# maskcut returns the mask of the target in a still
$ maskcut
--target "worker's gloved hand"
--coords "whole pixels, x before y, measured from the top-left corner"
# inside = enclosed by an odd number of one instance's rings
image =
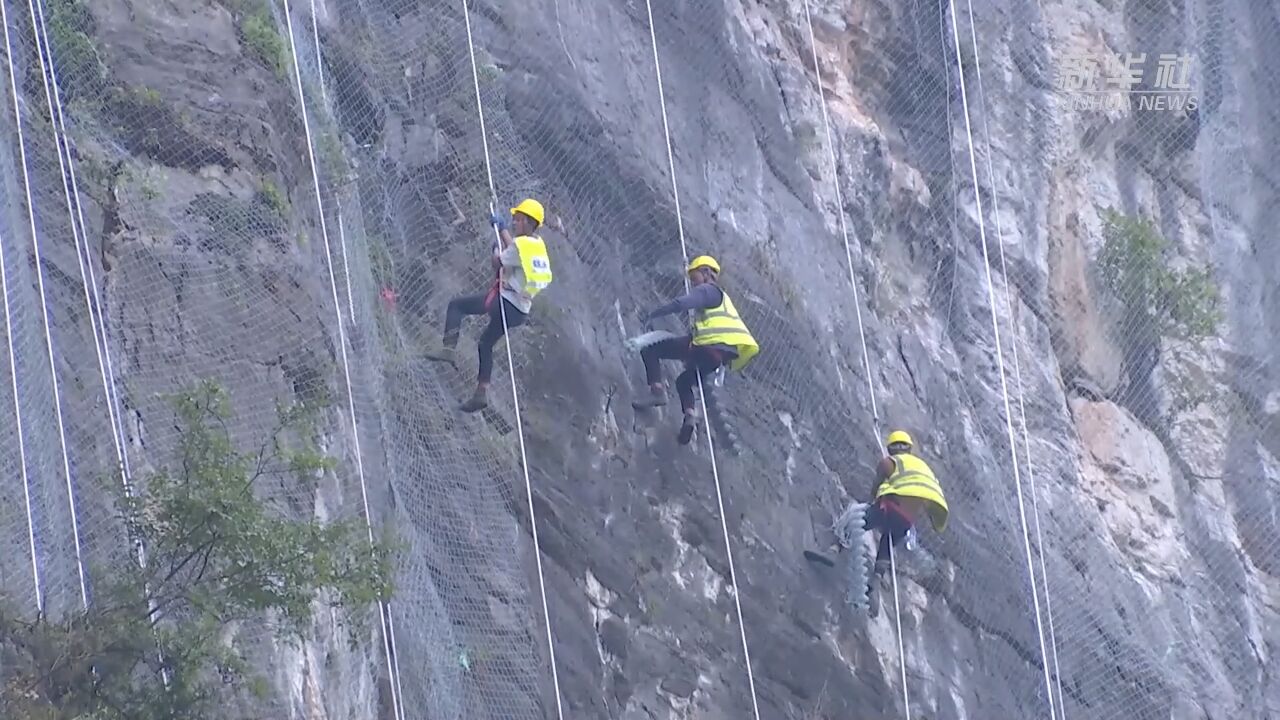
[[[508,220],[502,214],[495,212],[491,214],[490,220],[491,225],[499,230],[505,230],[508,226]]]

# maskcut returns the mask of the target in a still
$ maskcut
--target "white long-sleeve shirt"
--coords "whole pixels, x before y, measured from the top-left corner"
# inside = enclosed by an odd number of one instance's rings
[[[501,251],[498,256],[502,266],[502,282],[500,286],[501,296],[508,301],[521,312],[527,315],[531,312],[532,299],[525,291],[526,279],[518,247],[513,240],[512,244]]]

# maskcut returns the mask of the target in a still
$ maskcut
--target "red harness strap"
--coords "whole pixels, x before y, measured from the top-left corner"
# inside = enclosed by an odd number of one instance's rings
[[[904,506],[892,499],[892,497],[887,495],[880,498],[879,505],[883,511],[892,513],[902,519],[909,525],[914,524],[914,519]]]
[[[488,312],[492,309],[494,300],[498,297],[500,290],[500,280],[495,280],[489,290],[485,297],[484,304],[485,311]]]

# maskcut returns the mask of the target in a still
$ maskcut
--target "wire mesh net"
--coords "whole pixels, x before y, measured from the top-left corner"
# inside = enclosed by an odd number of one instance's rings
[[[368,609],[374,626],[355,656],[328,653],[343,629],[321,614],[310,642],[287,650],[242,631],[238,641],[272,670],[273,691],[245,714],[324,706],[331,717],[548,718],[556,704],[526,502],[553,518],[565,484],[599,477],[580,467],[585,447],[619,442],[622,396],[645,392],[637,355],[626,348],[645,311],[680,292],[687,258],[711,253],[726,270],[724,287],[765,351],[711,394],[744,443],[713,436],[748,644],[767,716],[801,717],[810,705],[777,682],[775,647],[753,645],[754,629],[779,612],[775,547],[792,548],[802,534],[781,521],[816,503],[838,517],[852,486],[866,485],[889,427],[909,428],[946,489],[953,522],[899,558],[907,698],[930,716],[1164,718],[1192,707],[1242,717],[1265,705],[1263,629],[1256,607],[1275,568],[1277,472],[1266,266],[1251,260],[1250,239],[1268,228],[1266,208],[1249,197],[1266,176],[1268,89],[1231,73],[1248,64],[1277,22],[1257,6],[1131,4],[1073,25],[1064,6],[925,3],[852,8],[843,3],[653,3],[602,3],[420,3],[415,0],[227,0],[120,11],[75,0],[7,4],[1,231],[6,343],[0,406],[13,417],[0,450],[8,477],[0,509],[6,601],[62,616],[92,600],[95,574],[137,559],[111,502],[93,483],[136,481],[173,460],[174,416],[163,395],[208,378],[228,389],[237,441],[251,445],[272,427],[278,399],[327,401],[320,446],[341,462],[319,485],[263,488],[262,501],[291,514],[367,520],[374,536],[391,527],[402,541],[391,603]],[[490,217],[531,196],[543,202],[555,280],[526,323],[496,345],[487,409],[458,415],[476,383],[473,339],[488,318],[465,318],[456,367],[426,362],[454,298],[485,294],[494,282]],[[730,594],[667,593],[651,622],[713,607],[727,621],[700,629],[695,642],[732,651],[709,683],[717,708],[745,718],[753,705]],[[547,548],[552,646],[577,633],[594,576]],[[588,712],[600,658],[556,652],[568,714]],[[706,444],[689,449],[682,502],[718,516]],[[891,693],[843,702],[902,712],[896,645],[877,657]],[[600,483],[671,472],[652,459]],[[633,428],[655,444],[674,431],[669,410],[655,427]],[[585,510],[611,516],[613,491],[599,490]],[[761,467],[782,478],[761,491]],[[637,577],[655,597],[671,589]]]

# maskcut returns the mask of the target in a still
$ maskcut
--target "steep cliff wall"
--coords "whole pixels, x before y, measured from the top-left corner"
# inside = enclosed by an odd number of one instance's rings
[[[353,650],[327,619],[303,648],[281,648],[242,632],[278,690],[249,716],[430,718],[553,718],[556,706],[528,507],[536,517],[563,716],[751,718],[755,691],[760,718],[902,717],[904,679],[913,714],[925,717],[1262,718],[1280,712],[1280,691],[1269,665],[1278,637],[1276,559],[1280,470],[1275,379],[1277,250],[1269,240],[1274,89],[1266,70],[1278,18],[1259,2],[1011,3],[655,2],[579,1],[461,3],[221,0],[53,0],[42,7],[60,94],[46,97],[29,8],[7,5],[14,83],[5,103],[3,249],[11,356],[0,404],[21,409],[1,452],[10,474],[2,506],[5,594],[30,602],[32,536],[50,606],[64,612],[80,603],[67,474],[77,502],[79,542],[94,574],[129,558],[109,505],[89,477],[117,464],[113,419],[124,425],[120,456],[135,474],[168,461],[173,422],[158,394],[204,376],[228,386],[246,443],[263,430],[280,397],[330,398],[324,444],[343,464],[321,484],[263,498],[298,514],[366,517],[406,541],[390,606],[394,656],[384,647],[385,624]],[[733,418],[739,448],[675,445],[676,410],[637,417],[628,402],[645,389],[637,358],[621,346],[644,311],[680,290],[685,253],[716,255],[728,289],[765,351],[714,395]],[[952,524],[898,559],[902,658],[892,594],[876,620],[846,605],[843,573],[800,560],[848,498],[865,499],[884,431],[908,427],[949,491]],[[437,340],[448,298],[486,288],[490,167],[500,211],[528,193],[543,200],[556,279],[512,341],[520,426],[503,348],[486,413],[455,412],[472,387],[469,339],[460,370],[421,361],[422,347]],[[1096,274],[1107,206],[1152,217],[1173,247],[1167,262],[1212,266],[1226,314],[1211,340],[1184,343],[1125,322]],[[1193,53],[1198,112],[1086,107],[1054,82],[1073,53]],[[64,120],[75,184],[54,143]],[[51,409],[56,377],[65,433]],[[662,116],[652,38],[662,69]]]

